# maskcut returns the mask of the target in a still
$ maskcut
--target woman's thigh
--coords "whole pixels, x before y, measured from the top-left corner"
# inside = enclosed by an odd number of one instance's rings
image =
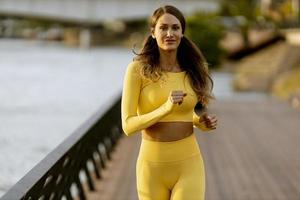
[[[153,166],[146,161],[145,161],[138,159],[136,167],[137,189],[139,200],[170,200],[170,191],[163,182],[162,177],[164,172],[163,171],[160,166]]]
[[[186,160],[184,164],[182,166],[182,173],[178,181],[172,190],[171,200],[204,200],[205,196],[205,175],[204,164],[201,155],[199,155]]]

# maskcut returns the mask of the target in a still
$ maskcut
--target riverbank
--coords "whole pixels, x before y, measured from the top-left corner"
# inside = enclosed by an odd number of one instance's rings
[[[291,103],[293,107],[300,108],[299,102],[300,96],[300,75],[299,71],[300,67],[300,48],[299,44],[291,42],[291,40],[277,42],[255,53],[244,58],[235,64],[235,68],[233,85],[236,91],[255,91],[264,92],[277,98]]]

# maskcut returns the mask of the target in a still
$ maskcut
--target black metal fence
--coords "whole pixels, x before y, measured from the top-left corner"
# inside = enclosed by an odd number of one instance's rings
[[[80,199],[87,199],[83,185],[88,185],[89,190],[93,191],[95,189],[93,180],[97,179],[101,179],[101,171],[105,166],[106,160],[110,159],[110,155],[118,139],[122,134],[120,110],[120,97],[114,101],[111,101],[102,107],[62,143],[50,153],[6,193],[0,200],[16,200],[20,199],[29,200],[45,200],[64,199],[68,200],[80,197]],[[74,196],[74,192],[71,192],[71,187],[77,193],[77,197]]]

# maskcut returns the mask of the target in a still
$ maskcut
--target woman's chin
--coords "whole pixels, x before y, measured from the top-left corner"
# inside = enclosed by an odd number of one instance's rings
[[[175,46],[167,46],[163,48],[164,51],[168,51],[169,52],[178,50],[177,49],[177,47]]]

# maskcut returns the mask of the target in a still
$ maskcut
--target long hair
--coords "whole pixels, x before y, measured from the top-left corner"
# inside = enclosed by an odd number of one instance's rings
[[[177,59],[181,69],[185,71],[190,78],[191,84],[193,89],[197,95],[199,101],[204,104],[208,104],[209,99],[213,98],[212,94],[213,82],[209,74],[208,69],[208,65],[203,55],[198,47],[190,40],[185,36],[183,36],[177,50]],[[150,35],[145,39],[141,52],[133,59],[139,61],[144,64],[141,73],[143,77],[150,79],[154,81],[158,80],[162,74],[162,69],[159,64],[160,60],[159,48],[155,39]],[[155,10],[153,14],[150,19],[149,25],[151,30],[155,30],[154,29],[158,20],[162,15],[166,13],[170,14],[174,16],[180,21],[182,28],[182,34],[184,34],[186,24],[185,19],[182,13],[174,6],[166,5]]]

